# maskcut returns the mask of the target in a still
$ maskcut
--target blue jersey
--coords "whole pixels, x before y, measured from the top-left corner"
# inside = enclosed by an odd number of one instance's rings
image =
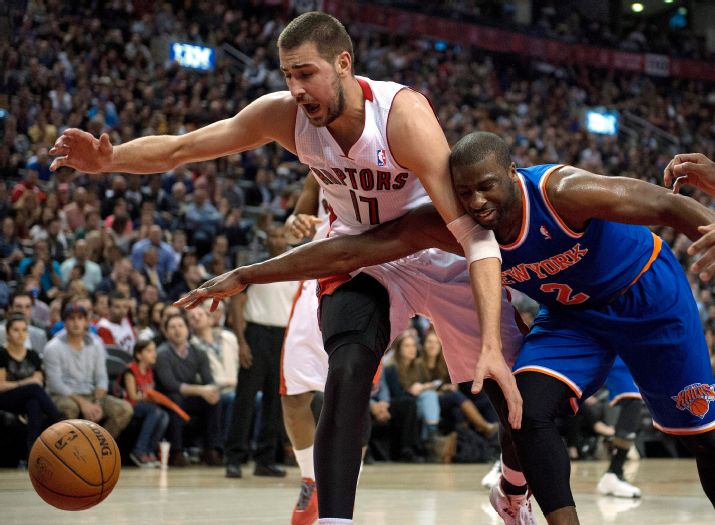
[[[608,302],[629,288],[651,264],[661,248],[661,241],[647,227],[591,219],[583,232],[575,232],[569,228],[554,209],[545,193],[547,178],[561,165],[540,165],[516,170],[523,195],[523,222],[518,238],[511,244],[501,246],[502,260],[502,281],[504,285],[519,290],[543,305],[560,307],[579,305],[583,307],[598,306]]]

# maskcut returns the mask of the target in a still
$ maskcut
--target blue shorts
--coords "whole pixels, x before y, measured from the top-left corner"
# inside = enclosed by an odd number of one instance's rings
[[[617,355],[603,386],[608,390],[610,406],[616,406],[622,399],[631,398],[641,399],[642,397],[638,388],[634,381],[630,372],[621,358]]]
[[[575,402],[589,397],[603,385],[617,355],[621,357],[630,371],[653,418],[655,427],[668,434],[696,434],[715,429],[715,407],[710,411],[710,403],[715,400],[715,381],[696,305],[684,272],[668,247],[664,245],[651,267],[625,293],[603,307],[589,309],[541,307],[514,366],[515,373],[533,371],[548,374],[566,383],[575,394]]]

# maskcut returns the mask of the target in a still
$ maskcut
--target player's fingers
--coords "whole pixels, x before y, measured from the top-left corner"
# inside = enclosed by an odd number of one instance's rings
[[[669,187],[673,184],[674,175],[672,170],[675,163],[675,158],[672,158],[664,170],[664,187]]]
[[[715,245],[715,224],[712,224],[698,227],[698,231],[703,234],[702,237],[694,242],[688,247],[687,252],[691,256],[701,252]]]
[[[195,289],[186,295],[177,300],[173,303],[173,306],[180,307],[185,306],[183,305],[187,304],[192,301],[192,297],[193,297],[195,293]]]
[[[310,219],[310,223],[313,225],[321,224],[323,221],[324,220],[318,217],[313,217]]]
[[[683,185],[688,184],[689,184],[689,176],[685,175],[676,178],[674,183],[673,186],[673,190],[672,190],[674,194],[678,194]]]
[[[87,135],[92,136],[89,133],[84,131],[77,128],[67,128],[63,133],[63,135],[72,139],[78,138],[83,138]]]
[[[475,369],[474,379],[472,384],[471,391],[473,394],[477,394],[481,391],[483,387],[483,383],[485,375],[485,370],[484,366],[480,363],[478,363]]]
[[[68,156],[66,155],[64,156],[58,157],[54,159],[50,166],[50,171],[55,171],[59,168],[68,164]]]
[[[694,162],[689,161],[685,161],[674,165],[672,170],[674,175],[678,177],[685,175],[703,175],[706,171],[706,166],[702,164]]]

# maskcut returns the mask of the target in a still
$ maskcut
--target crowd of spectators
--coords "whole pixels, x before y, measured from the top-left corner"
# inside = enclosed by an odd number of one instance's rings
[[[206,349],[216,348],[213,329],[222,330],[225,318],[184,320],[169,304],[210,277],[266,255],[265,241],[274,224],[290,214],[307,172],[294,156],[274,145],[153,175],[86,174],[64,169],[51,173],[48,150],[66,127],[78,127],[97,135],[107,132],[115,145],[146,134],[180,134],[233,114],[261,94],[284,88],[274,41],[289,16],[280,8],[255,2],[108,2],[31,0],[24,11],[8,9],[12,37],[0,43],[0,107],[8,109],[0,124],[0,310],[20,313],[31,323],[25,344],[52,365],[70,339],[101,351],[107,346],[132,356],[138,341],[157,341],[156,388],[188,412],[205,417],[205,461],[217,464],[236,375],[236,359],[213,356]],[[557,66],[460,46],[437,46],[425,39],[384,34],[374,29],[349,27],[354,38],[357,73],[411,85],[431,98],[450,142],[478,128],[506,137],[518,164],[569,163],[600,173],[637,177],[657,184],[672,153],[652,130],[633,136],[600,137],[586,132],[581,122],[584,108],[601,105],[632,113],[680,140],[677,148],[715,156],[714,102],[711,86],[698,82],[563,65]],[[414,418],[422,435],[404,437],[396,453],[407,456],[435,431],[435,410],[467,421],[478,434],[493,434],[489,421],[479,422],[463,397],[449,393],[444,376],[428,368],[411,378],[398,375],[415,367],[400,360],[381,386],[390,392],[394,409],[408,414],[406,394],[426,392]],[[116,428],[126,425],[136,400],[108,405],[103,391],[112,390],[99,370],[78,379],[74,393],[47,370],[47,384],[55,397],[65,415],[116,416]],[[219,54],[215,71],[198,73],[167,62],[167,41],[176,39],[234,48],[251,60],[242,64]],[[715,344],[715,306],[709,286],[688,273],[712,353]],[[668,228],[658,230],[687,268],[687,239]],[[183,418],[174,410],[169,427],[174,450],[181,446]],[[85,315],[88,320],[86,338],[66,320]],[[175,362],[196,351],[193,370],[180,369]],[[516,299],[528,319],[534,305],[518,295]],[[378,412],[389,402],[383,394],[374,398]],[[144,439],[136,455],[150,462]],[[694,197],[709,206],[709,198],[695,192]],[[199,384],[183,380],[197,375]]]

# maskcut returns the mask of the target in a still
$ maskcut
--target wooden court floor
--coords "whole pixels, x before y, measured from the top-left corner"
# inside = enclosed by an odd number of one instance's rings
[[[0,470],[0,524],[113,525],[288,524],[291,510],[298,493],[299,471],[292,467],[285,479],[253,478],[251,468],[244,469],[244,478],[236,480],[225,479],[222,468],[191,467],[186,469],[148,470],[127,467],[123,471],[116,489],[104,502],[95,508],[79,512],[59,511],[45,504],[34,492],[26,472],[14,470]],[[365,467],[360,483],[356,505],[355,523],[369,525],[432,525],[437,524],[466,525],[502,523],[489,505],[487,492],[478,485],[490,465],[432,465],[376,464]],[[580,462],[573,465],[572,482],[582,524],[702,525],[715,523],[715,511],[701,491],[693,460],[651,459],[628,463],[628,475],[644,491],[642,500],[626,500],[599,496],[594,488],[606,465],[602,462]],[[546,522],[539,512],[539,525]]]

